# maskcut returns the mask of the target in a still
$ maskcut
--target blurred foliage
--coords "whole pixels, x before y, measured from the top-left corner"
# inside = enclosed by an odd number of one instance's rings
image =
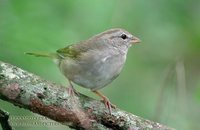
[[[200,27],[200,1],[196,0],[185,1],[181,0],[152,0],[150,1],[144,0],[57,0],[0,0],[0,60],[6,61],[38,75],[46,79],[62,84],[67,85],[67,81],[61,74],[56,66],[51,60],[43,58],[37,58],[24,55],[24,52],[45,51],[53,52],[57,49],[79,41],[87,39],[93,35],[114,27],[119,27],[124,28],[142,40],[142,43],[134,46],[129,51],[126,64],[121,74],[116,80],[101,91],[110,98],[110,100],[120,108],[145,118],[159,122],[178,129],[185,130],[200,129],[199,121],[200,119]],[[3,101],[0,101],[0,107],[10,112],[11,116],[18,115],[24,116],[31,115],[29,111],[21,109]],[[92,97],[97,98],[91,92],[80,87],[76,87],[77,90]],[[26,130],[33,130],[33,127],[24,127],[16,126],[15,129]],[[53,126],[44,126],[40,128],[45,130],[56,128]],[[63,130],[67,127],[57,127],[58,130]]]

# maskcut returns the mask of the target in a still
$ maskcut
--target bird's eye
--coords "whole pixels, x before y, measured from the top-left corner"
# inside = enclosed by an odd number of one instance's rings
[[[121,36],[122,39],[126,39],[127,37],[127,35],[123,34]]]

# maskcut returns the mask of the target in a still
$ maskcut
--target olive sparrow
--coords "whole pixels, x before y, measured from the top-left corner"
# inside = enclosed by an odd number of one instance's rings
[[[114,29],[110,29],[106,31],[96,35],[87,40],[79,42],[79,43],[67,46],[67,47],[59,49],[54,53],[25,53],[27,54],[36,56],[41,57],[49,57],[53,59],[56,63],[63,74],[69,81],[70,87],[68,87],[70,94],[74,93],[74,89],[72,85],[72,82],[86,88],[91,89],[91,91],[95,93],[102,98],[106,106],[111,114],[111,107],[116,107],[110,103],[109,99],[98,91],[100,89],[104,87],[113,81],[120,73],[124,65],[129,47],[135,43],[139,43],[141,40],[134,36],[127,31],[119,28]]]

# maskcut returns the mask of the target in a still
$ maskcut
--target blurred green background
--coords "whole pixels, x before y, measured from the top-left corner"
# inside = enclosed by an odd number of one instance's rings
[[[53,52],[57,49],[79,41],[84,40],[96,34],[111,28],[117,27],[124,28],[142,40],[142,43],[134,46],[129,50],[126,64],[120,76],[107,87],[101,90],[110,100],[120,108],[139,116],[182,130],[195,130],[200,129],[200,28],[200,0],[149,0],[151,1],[143,0],[31,0],[0,0],[0,60],[13,64],[38,75],[45,79],[55,82],[59,84],[67,85],[67,81],[61,74],[56,66],[51,60],[43,58],[37,58],[25,55],[24,52],[46,51]],[[0,100],[0,107],[9,112],[11,116],[37,116],[29,111],[16,107],[9,103]],[[42,130],[52,130],[56,128],[58,130],[66,130],[66,126],[34,125],[32,126],[15,126],[15,130],[34,130],[39,127]],[[87,90],[76,86],[76,89],[82,93],[98,99],[94,94]]]

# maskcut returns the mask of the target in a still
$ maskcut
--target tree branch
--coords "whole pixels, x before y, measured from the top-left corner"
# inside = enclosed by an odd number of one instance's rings
[[[158,123],[153,122],[136,116],[127,112],[121,110],[117,108],[113,110],[111,116],[102,102],[91,98],[79,93],[73,96],[69,96],[65,88],[61,86],[45,80],[35,75],[21,69],[15,66],[0,61],[0,99],[7,101],[15,105],[29,110],[35,113],[42,115],[75,129],[103,130],[111,129],[112,130],[134,130],[153,129],[172,130],[172,128],[167,127]]]

